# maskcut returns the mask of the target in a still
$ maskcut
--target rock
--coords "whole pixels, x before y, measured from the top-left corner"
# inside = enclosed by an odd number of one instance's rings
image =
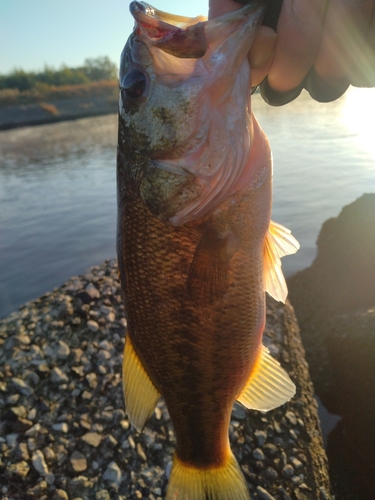
[[[17,451],[17,455],[20,460],[24,461],[28,461],[29,459],[29,454],[27,444],[23,442],[22,442],[18,444]]]
[[[19,436],[20,435],[16,433],[12,433],[7,435],[6,436],[7,447],[12,448],[17,444],[17,440]]]
[[[93,332],[97,332],[99,330],[99,326],[97,322],[93,320],[89,320],[87,323],[87,326],[89,330]]]
[[[69,347],[64,341],[60,340],[59,339],[58,345],[57,352],[56,350],[57,357],[61,359],[65,359],[69,356],[70,352],[70,348]]]
[[[116,462],[112,461],[109,465],[104,473],[103,478],[104,480],[108,482],[110,486],[114,487],[117,491],[121,483],[121,471]]]
[[[263,461],[264,459],[265,461],[265,456],[263,452],[260,448],[256,448],[252,453],[253,457],[257,460]]]
[[[267,479],[272,482],[276,481],[277,477],[278,479],[278,474],[276,470],[270,466],[265,468],[263,473],[266,479]]]
[[[247,415],[247,411],[245,407],[240,404],[236,402],[233,407],[232,413],[232,417],[238,420],[242,420],[246,418]]]
[[[36,413],[37,413],[35,408],[33,408],[28,412],[27,417],[27,419],[31,421],[33,421],[36,417]]]
[[[52,447],[48,446],[43,449],[43,454],[47,463],[49,464],[53,462],[55,460],[56,456],[54,451]]]
[[[342,415],[347,435],[354,450],[359,450],[347,463],[347,468],[355,470],[357,462],[364,458],[370,471],[375,459],[375,436],[375,380],[369,373],[375,373],[375,231],[368,229],[375,227],[375,194],[366,194],[343,209],[338,217],[330,219],[324,223],[318,238],[318,251],[316,259],[310,267],[297,273],[288,282],[290,294],[300,325],[311,375],[317,394],[328,411]],[[367,482],[369,489],[375,490],[375,475],[371,473],[362,478],[362,473],[356,482]],[[345,494],[356,496],[355,488],[351,493],[345,487]],[[347,481],[345,472],[339,483]],[[336,463],[334,456],[339,454],[338,450],[330,460]],[[332,476],[337,474],[331,465]],[[348,446],[348,442],[342,442],[342,446]],[[342,455],[348,458],[343,448]]]
[[[48,473],[45,477],[45,479],[48,485],[53,485],[55,481],[55,475],[52,473]]]
[[[19,378],[13,377],[12,380],[13,385],[17,391],[26,396],[31,396],[34,392],[32,388],[21,379]]]
[[[68,376],[59,368],[57,367],[55,367],[51,372],[50,378],[53,383],[59,384],[63,383],[67,383],[69,380]]]
[[[375,232],[368,229],[375,226],[375,194],[365,194],[353,203],[343,208],[338,217],[327,220],[323,225],[317,241],[318,251],[316,259],[310,267],[297,273],[288,281],[289,297],[295,309],[299,322],[313,381],[319,398],[329,400],[335,396],[335,391],[343,389],[343,384],[338,388],[333,385],[331,360],[328,355],[331,332],[338,317],[343,314],[354,313],[360,309],[367,309],[375,306],[375,289],[374,285],[375,265]],[[353,364],[358,359],[357,366],[360,373],[362,361],[353,351]],[[332,355],[339,359],[339,355],[331,351]],[[362,349],[367,350],[362,343]],[[356,371],[353,371],[354,381]],[[354,329],[353,336],[357,335]]]
[[[369,464],[375,464],[375,450],[374,446],[375,440],[375,378],[369,374],[375,374],[375,307],[367,309],[361,309],[348,314],[336,316],[331,320],[332,327],[328,337],[328,359],[330,364],[332,393],[329,398],[322,398],[323,402],[329,411],[342,415],[348,436],[354,448],[359,447],[362,455],[366,456]]]
[[[43,453],[39,450],[37,450],[33,453],[31,461],[32,460],[33,465],[36,470],[40,475],[45,476],[49,473],[48,467],[45,461]]]
[[[79,452],[78,451],[74,451],[70,458],[70,461],[73,468],[75,472],[81,472],[87,469],[87,461],[85,456]]]
[[[52,499],[53,500],[69,500],[68,494],[63,490],[61,489],[56,489],[53,494]]]
[[[260,486],[257,486],[256,490],[258,494],[258,497],[262,500],[276,500],[275,497],[270,494],[267,490]]]
[[[59,432],[66,433],[68,432],[69,428],[66,422],[61,422],[59,423],[53,424],[52,427],[55,430]]]
[[[94,447],[100,446],[99,445],[100,443],[102,438],[101,435],[95,432],[89,432],[87,433],[81,437],[81,439],[90,445]]]
[[[106,490],[99,490],[95,495],[95,500],[110,500],[110,493]]]
[[[26,408],[22,405],[19,406],[11,408],[12,413],[16,415],[21,418],[25,418],[27,416],[27,412]]]
[[[260,430],[256,430],[254,433],[256,439],[259,446],[262,447],[263,447],[267,438],[267,436],[266,432]]]
[[[96,300],[100,298],[100,294],[98,290],[92,285],[88,285],[85,290],[78,293],[77,296],[81,299],[84,304],[88,304],[95,300]]]
[[[289,464],[288,464],[284,466],[282,470],[282,474],[286,477],[292,477],[295,473],[293,466]]]
[[[123,388],[120,374],[126,324],[115,263],[108,262],[39,299],[26,308],[14,314],[13,319],[0,320],[0,403],[1,425],[0,452],[2,464],[10,465],[28,461],[28,453],[37,464],[39,455],[41,475],[33,466],[27,475],[7,474],[8,497],[11,491],[20,491],[21,497],[12,496],[12,500],[59,498],[58,489],[67,493],[69,499],[147,498],[156,500],[164,495],[166,479],[170,474],[172,453],[177,443],[165,404],[162,400],[140,436],[124,413]],[[294,492],[297,486],[302,495],[310,494],[309,500],[321,499],[321,487],[325,488],[329,499],[329,486],[325,458],[312,388],[295,318],[290,303],[286,306],[267,300],[267,324],[264,338],[266,344],[297,385],[297,395],[293,400],[269,413],[245,410],[241,405],[235,405],[230,427],[230,438],[233,451],[243,469],[254,498],[270,496],[280,500],[296,499]],[[13,343],[9,352],[2,349],[3,342],[19,331],[23,334],[30,331],[31,344]],[[18,378],[33,386],[34,392],[28,397],[16,392],[11,378]],[[90,305],[84,304],[77,294],[83,291],[91,283],[101,296],[90,300]],[[17,443],[12,449],[7,446],[5,436],[18,433]],[[296,467],[293,477],[285,477],[281,472],[288,463]],[[86,327],[86,321],[95,321],[100,328],[95,332]],[[115,323],[108,323],[109,307],[118,319]],[[67,301],[73,310],[69,312],[61,304]],[[78,469],[86,464],[87,477]],[[25,424],[34,426],[24,432]],[[294,458],[303,464],[298,468]],[[18,408],[15,413],[9,408],[13,406]],[[301,488],[304,482],[309,490]],[[33,374],[38,373],[40,382]]]
[[[26,461],[22,461],[17,463],[11,464],[9,465],[8,470],[11,474],[15,474],[21,477],[26,477],[30,469],[30,467]]]
[[[25,435],[28,436],[33,436],[37,435],[40,431],[41,429],[41,425],[38,423],[35,424],[25,432]]]

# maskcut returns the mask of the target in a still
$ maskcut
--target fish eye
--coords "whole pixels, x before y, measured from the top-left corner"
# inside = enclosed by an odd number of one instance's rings
[[[121,85],[121,91],[125,93],[126,96],[130,99],[136,99],[142,96],[145,90],[146,86],[146,78],[143,72],[138,69],[133,69],[127,73],[122,80]]]

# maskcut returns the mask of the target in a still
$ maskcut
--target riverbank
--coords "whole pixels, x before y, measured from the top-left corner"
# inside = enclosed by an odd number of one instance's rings
[[[113,96],[113,92],[106,95],[97,95],[75,98],[48,100],[32,104],[19,104],[0,107],[0,130],[7,130],[20,127],[48,124],[64,121],[116,113],[118,108],[118,100]]]
[[[114,260],[92,268],[84,275],[72,278],[62,286],[27,304],[0,322],[0,414],[0,489],[3,500],[70,499],[76,498],[100,500],[136,498],[140,499],[159,500],[164,496],[175,443],[173,430],[164,404],[160,402],[142,434],[138,435],[129,423],[124,411],[121,375],[122,354],[126,329],[126,317],[120,294],[117,265]],[[230,439],[232,448],[242,467],[253,499],[272,500],[324,500],[330,498],[326,456],[324,451],[313,391],[293,309],[270,300],[267,304],[267,325],[263,341],[288,372],[297,386],[297,395],[291,402],[269,413],[247,412],[239,405],[235,405],[230,426]]]

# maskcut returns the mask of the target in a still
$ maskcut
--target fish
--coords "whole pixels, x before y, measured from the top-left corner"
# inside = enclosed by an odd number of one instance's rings
[[[166,496],[166,500],[248,500],[248,488],[240,467],[230,448],[228,432],[233,403],[237,401],[249,409],[268,411],[290,400],[296,392],[294,383],[262,343],[265,320],[265,292],[285,302],[287,291],[280,258],[297,250],[299,245],[288,229],[270,220],[272,200],[272,157],[269,141],[251,111],[251,72],[247,57],[264,12],[263,4],[258,1],[215,19],[191,18],[164,13],[144,2],[133,1],[129,7],[136,23],[121,54],[119,77],[120,85],[117,166],[117,198],[118,202],[117,247],[119,272],[128,324],[124,348],[123,377],[126,412],[133,426],[141,433],[159,400],[163,396],[175,431],[176,445]]]

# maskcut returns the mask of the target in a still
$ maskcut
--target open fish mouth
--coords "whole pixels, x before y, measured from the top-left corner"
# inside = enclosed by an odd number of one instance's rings
[[[186,58],[199,58],[203,57],[207,50],[207,42],[204,32],[204,22],[207,19],[203,16],[199,16],[192,18],[170,14],[154,8],[145,2],[133,1],[130,5],[130,11],[136,22],[136,26],[137,34],[143,37],[147,37],[149,43],[177,57]]]

